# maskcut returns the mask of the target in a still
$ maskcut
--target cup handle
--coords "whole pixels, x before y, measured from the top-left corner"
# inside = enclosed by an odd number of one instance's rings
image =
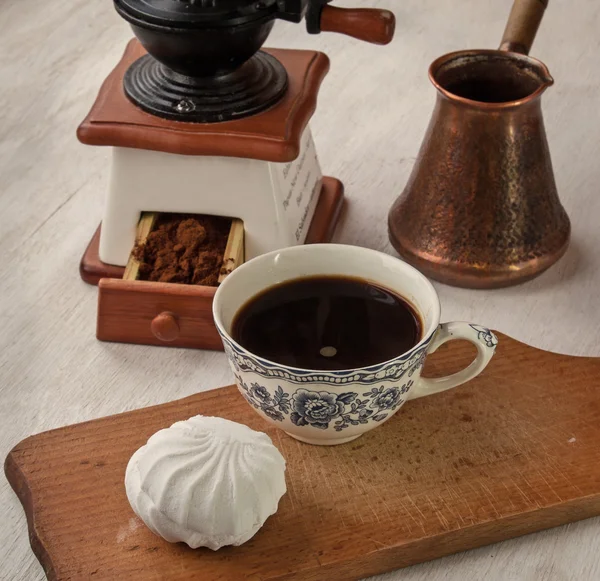
[[[428,349],[428,354],[435,352],[440,346],[449,341],[459,339],[468,340],[477,347],[477,355],[474,361],[466,368],[454,374],[444,377],[431,379],[423,378],[410,390],[410,399],[413,399],[438,393],[458,386],[472,379],[481,373],[488,364],[495,352],[498,340],[495,334],[485,327],[464,322],[442,323],[438,328],[434,337]]]

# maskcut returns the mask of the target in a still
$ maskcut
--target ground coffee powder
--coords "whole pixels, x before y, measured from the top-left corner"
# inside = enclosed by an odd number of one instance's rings
[[[138,279],[143,280],[197,285],[216,286],[231,225],[231,219],[212,216],[181,214],[161,214],[144,244],[138,245],[134,248],[134,256],[140,263]]]

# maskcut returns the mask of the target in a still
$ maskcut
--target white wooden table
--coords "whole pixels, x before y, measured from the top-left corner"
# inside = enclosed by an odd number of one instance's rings
[[[108,150],[81,146],[75,138],[76,127],[86,114],[103,79],[117,62],[132,32],[113,10],[111,0],[0,0],[0,439],[0,457],[25,436],[44,430],[178,398],[233,382],[222,353],[100,343],[94,338],[97,290],[79,280],[78,261],[100,219],[107,180]],[[324,85],[312,126],[325,172],[344,180],[349,204],[336,235],[338,241],[391,251],[386,232],[387,209],[405,185],[433,106],[434,92],[427,79],[427,67],[435,57],[454,49],[492,47],[499,41],[511,0],[375,0],[370,4],[395,10],[398,21],[396,40],[387,48],[373,47],[336,35],[308,36],[303,25],[278,24],[267,45],[324,50],[331,56],[332,69]],[[567,353],[600,356],[600,227],[600,67],[600,5],[594,0],[570,3],[553,0],[532,53],[546,62],[557,82],[544,98],[544,109],[559,190],[573,224],[573,240],[567,255],[551,271],[523,286],[497,291],[467,291],[439,285],[445,320],[463,319],[488,325],[536,346]],[[376,579],[412,581],[555,581],[600,579],[600,518],[590,520],[419,565]],[[29,548],[26,521],[18,501],[4,479],[0,479],[0,580],[43,580],[43,572]]]

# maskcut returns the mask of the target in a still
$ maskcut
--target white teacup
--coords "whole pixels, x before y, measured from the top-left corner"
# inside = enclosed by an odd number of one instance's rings
[[[434,394],[460,385],[480,374],[495,352],[497,337],[485,327],[464,322],[440,323],[440,302],[431,282],[414,268],[395,257],[366,248],[334,244],[295,246],[256,257],[233,271],[217,290],[213,305],[213,315],[241,394],[261,416],[298,440],[311,444],[332,445],[349,442],[388,420],[410,399]],[[295,368],[269,361],[250,352],[231,338],[230,332],[234,316],[249,299],[267,288],[292,279],[316,275],[342,275],[362,278],[390,290],[408,300],[419,314],[423,323],[422,338],[416,346],[392,359],[372,366],[340,371],[325,371]],[[447,377],[432,379],[420,378],[426,355],[452,339],[466,339],[477,347],[477,358],[465,369]]]

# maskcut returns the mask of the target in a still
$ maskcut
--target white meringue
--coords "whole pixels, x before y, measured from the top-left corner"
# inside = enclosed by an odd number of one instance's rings
[[[284,458],[266,434],[252,430],[244,425],[217,417],[196,416],[155,433],[131,458],[126,469],[125,484],[128,499],[134,511],[153,532],[170,542],[185,542],[192,548],[203,546],[216,550],[225,545],[239,545],[249,540],[262,526],[268,517],[276,512],[279,500],[286,491]]]

